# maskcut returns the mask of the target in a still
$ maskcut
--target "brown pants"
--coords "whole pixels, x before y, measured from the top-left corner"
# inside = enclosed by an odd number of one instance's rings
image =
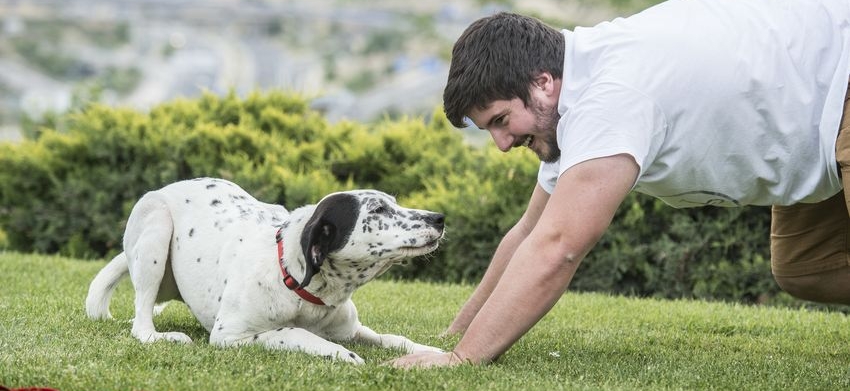
[[[772,211],[771,236],[771,261],[772,271],[777,281],[785,289],[796,296],[819,301],[834,301],[845,302],[850,301],[850,213],[850,195],[843,191],[828,199],[817,204],[799,204],[788,206],[773,206]],[[836,158],[841,174],[844,189],[850,189],[850,87],[845,102],[843,115],[836,143]],[[807,290],[832,290],[830,286],[835,286],[842,292],[821,292],[820,294],[808,295]],[[826,281],[812,276],[829,277]],[[824,294],[832,299],[823,299]],[[844,296],[849,296],[844,299],[836,299]]]

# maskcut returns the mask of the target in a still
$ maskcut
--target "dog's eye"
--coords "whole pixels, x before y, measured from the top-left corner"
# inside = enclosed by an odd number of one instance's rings
[[[382,205],[378,205],[371,210],[371,213],[378,214],[382,214],[386,212],[386,207]]]

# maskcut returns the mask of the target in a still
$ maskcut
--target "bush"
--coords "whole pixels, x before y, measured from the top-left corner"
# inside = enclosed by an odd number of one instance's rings
[[[46,127],[31,132],[31,138],[18,144],[0,144],[0,226],[7,246],[17,251],[55,253],[81,258],[106,258],[120,251],[123,230],[130,208],[143,193],[177,180],[213,175],[237,182],[260,200],[283,205],[289,209],[315,202],[328,193],[355,188],[374,188],[396,195],[400,202],[413,207],[439,211],[447,215],[447,238],[438,254],[390,271],[395,278],[474,282],[480,279],[500,239],[522,214],[536,179],[537,159],[528,151],[501,154],[491,143],[482,148],[469,147],[440,111],[426,120],[414,118],[388,119],[370,126],[349,122],[330,125],[298,95],[273,92],[240,98],[232,94],[220,98],[209,93],[195,100],[180,100],[158,106],[147,113],[95,105],[46,123]],[[770,276],[768,254],[769,210],[762,208],[674,210],[651,198],[633,193],[622,205],[610,229],[584,263],[573,281],[573,289],[675,298],[684,297],[727,299],[754,303],[769,300],[778,291]],[[62,122],[61,131],[50,125]]]

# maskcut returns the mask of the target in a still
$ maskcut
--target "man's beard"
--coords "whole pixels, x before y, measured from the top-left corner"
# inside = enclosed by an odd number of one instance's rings
[[[557,125],[560,119],[560,115],[557,110],[557,107],[547,108],[537,102],[533,102],[532,107],[532,111],[537,119],[535,123],[535,138],[544,143],[546,147],[544,150],[534,151],[542,162],[549,163],[553,163],[559,160],[561,153],[560,149],[557,143],[556,134]]]

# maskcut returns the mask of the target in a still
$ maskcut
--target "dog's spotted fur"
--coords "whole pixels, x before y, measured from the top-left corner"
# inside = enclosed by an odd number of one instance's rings
[[[166,340],[191,343],[189,336],[179,332],[157,332],[153,325],[154,303],[175,299],[183,301],[210,334],[210,343],[225,346],[258,343],[272,349],[296,350],[355,363],[364,362],[356,354],[329,340],[342,341],[355,340],[410,352],[440,350],[415,343],[401,336],[377,333],[359,323],[356,309],[350,298],[357,288],[385,272],[392,265],[435,250],[443,233],[443,216],[437,213],[400,207],[391,196],[373,189],[330,194],[317,204],[295,209],[290,213],[281,206],[259,202],[236,185],[223,179],[201,178],[195,180],[178,182],[144,195],[133,208],[125,231],[124,252],[115,257],[92,281],[86,303],[87,314],[93,319],[110,318],[109,303],[113,290],[121,278],[129,274],[135,290],[135,315],[131,334],[143,342]],[[285,286],[278,261],[276,235],[280,229],[284,251],[282,264],[303,288],[324,302],[325,306],[308,303]]]

